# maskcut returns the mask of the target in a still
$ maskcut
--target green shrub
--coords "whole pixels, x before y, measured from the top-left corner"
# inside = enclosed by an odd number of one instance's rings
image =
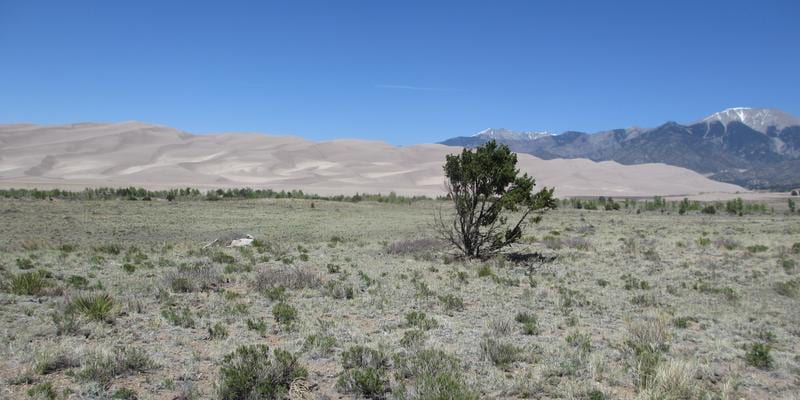
[[[515,317],[516,321],[522,324],[522,330],[525,335],[537,335],[539,332],[538,322],[538,318],[534,315],[526,312],[519,312]]]
[[[288,299],[288,294],[285,287],[279,286],[281,287],[274,287],[265,289],[261,292],[271,301],[284,301]]]
[[[71,253],[77,250],[78,249],[78,245],[72,244],[61,244],[58,248],[60,252],[65,253]]]
[[[217,251],[212,253],[209,258],[214,262],[222,264],[232,264],[236,262],[235,257],[221,251]]]
[[[127,388],[119,388],[112,394],[111,399],[114,400],[137,400],[138,396],[137,392],[131,389]]]
[[[262,336],[264,336],[267,330],[267,322],[262,319],[255,320],[253,319],[246,319],[246,325],[249,330],[253,330],[258,332]]]
[[[783,282],[779,282],[775,284],[775,290],[778,294],[792,298],[800,298],[800,278],[795,278],[795,279]]]
[[[405,315],[407,325],[418,328],[424,330],[436,329],[439,325],[437,320],[430,318],[423,312],[419,311],[411,311]]]
[[[332,349],[336,344],[336,340],[333,336],[325,334],[313,334],[306,337],[303,346],[303,351],[312,351],[320,355],[325,355],[331,353]]]
[[[50,285],[46,279],[46,275],[40,271],[36,271],[34,272],[25,272],[14,275],[12,274],[7,285],[9,288],[11,293],[18,295],[41,296],[45,294],[45,291]]]
[[[96,294],[83,295],[73,298],[68,307],[68,311],[80,314],[92,320],[110,322],[114,319],[114,315],[116,310],[116,305],[112,296],[106,293]]]
[[[218,397],[222,400],[265,399],[283,399],[287,396],[290,385],[296,379],[308,377],[307,370],[300,364],[295,356],[284,350],[276,349],[270,354],[269,347],[265,345],[246,345],[227,355],[223,359],[219,370]]]
[[[284,302],[280,302],[273,306],[272,311],[273,316],[278,323],[287,326],[291,325],[295,321],[297,317],[297,310],[292,306]]]
[[[71,275],[66,279],[66,283],[70,286],[76,289],[83,290],[88,288],[89,282],[85,277],[78,275]]]
[[[162,309],[161,313],[163,317],[173,325],[185,328],[195,328],[195,321],[190,310],[186,307],[172,308],[174,307],[167,307]]]
[[[22,270],[25,270],[32,269],[35,267],[34,263],[31,259],[27,258],[17,258],[15,261],[18,268]]]
[[[27,394],[29,397],[34,399],[55,400],[59,397],[51,382],[44,382],[36,385],[27,390]]]
[[[222,323],[218,322],[213,325],[208,327],[209,338],[213,340],[216,339],[224,339],[228,337],[228,332],[226,327]]]
[[[764,245],[752,245],[747,247],[748,252],[752,253],[756,253],[768,251],[768,247]]]
[[[123,272],[124,271],[129,274],[131,274],[135,272],[137,268],[136,265],[130,264],[131,263],[126,263],[122,265]]]
[[[110,244],[105,244],[94,248],[95,252],[103,253],[111,255],[119,255],[123,249],[121,245],[114,243]]]
[[[326,283],[325,288],[325,292],[330,296],[335,299],[353,299],[355,294],[355,290],[351,285],[341,281],[335,280]]]
[[[770,354],[771,350],[771,346],[769,344],[756,342],[758,343],[752,343],[746,353],[745,357],[747,364],[762,369],[770,369],[773,364],[773,359]]]
[[[465,307],[463,299],[460,297],[452,294],[440,295],[439,299],[443,306],[445,311],[463,311]]]
[[[395,362],[397,371],[395,375],[399,386],[394,392],[398,399],[436,400],[441,399],[466,400],[478,400],[478,396],[466,383],[463,375],[461,363],[454,357],[440,350],[428,349],[396,357]]]
[[[408,348],[414,348],[421,347],[427,339],[427,335],[426,332],[420,329],[412,329],[404,332],[403,336],[400,341],[401,346]]]
[[[367,398],[382,399],[389,390],[389,383],[388,372],[389,360],[383,352],[363,346],[352,346],[342,354],[342,364],[344,371],[337,382],[338,389],[346,393],[351,393],[358,394]]]
[[[491,277],[495,276],[494,272],[490,265],[486,264],[482,264],[479,268],[477,272],[477,276],[480,277]]]
[[[791,252],[795,254],[800,254],[800,242],[797,242],[793,244],[791,248]]]

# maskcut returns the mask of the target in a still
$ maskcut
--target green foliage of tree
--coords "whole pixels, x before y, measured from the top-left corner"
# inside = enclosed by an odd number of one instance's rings
[[[496,252],[520,239],[526,221],[531,213],[540,213],[557,206],[553,194],[553,188],[546,188],[534,193],[535,179],[525,174],[520,175],[516,166],[518,157],[505,145],[499,145],[493,140],[473,150],[464,149],[460,155],[448,155],[444,168],[448,198],[452,201],[455,211],[455,216],[451,221],[440,211],[435,219],[435,225],[440,236],[454,246],[467,257],[483,257]],[[516,222],[509,223],[509,213],[515,213]],[[542,215],[537,215],[533,222],[539,221]]]

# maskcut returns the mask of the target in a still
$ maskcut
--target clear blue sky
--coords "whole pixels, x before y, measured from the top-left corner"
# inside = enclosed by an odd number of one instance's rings
[[[0,0],[0,123],[21,122],[48,123],[137,120],[168,125],[194,133],[233,131],[297,134],[311,139],[368,138],[403,144],[438,141],[453,136],[468,135],[487,127],[505,127],[518,130],[593,131],[634,125],[654,126],[669,120],[687,122],[732,106],[773,107],[800,115],[800,1],[774,1],[340,1],[79,1]]]

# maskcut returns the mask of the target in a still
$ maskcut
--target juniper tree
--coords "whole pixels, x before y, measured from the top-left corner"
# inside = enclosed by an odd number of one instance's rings
[[[452,202],[455,212],[452,220],[440,210],[435,217],[435,227],[440,236],[455,247],[466,257],[482,257],[496,252],[520,239],[526,222],[533,212],[537,214],[531,221],[538,222],[541,218],[541,213],[556,206],[553,196],[553,188],[546,188],[534,193],[535,179],[525,174],[521,175],[516,167],[517,157],[506,145],[498,144],[493,140],[473,150],[465,149],[458,155],[448,155],[444,167],[448,197]],[[514,213],[514,221],[509,223],[510,213]]]

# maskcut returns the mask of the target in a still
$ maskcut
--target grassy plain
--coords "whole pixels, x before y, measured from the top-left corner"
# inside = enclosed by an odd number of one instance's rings
[[[474,398],[663,399],[792,399],[800,391],[800,217],[774,214],[736,216],[617,211],[557,210],[526,230],[524,240],[503,256],[483,261],[460,261],[448,255],[447,248],[431,238],[430,222],[437,202],[402,205],[297,200],[179,201],[0,201],[0,398],[134,398],[147,399],[238,398],[232,384],[224,379],[225,357],[243,345],[261,344],[289,351],[294,367],[281,377],[275,396],[294,398],[397,398],[420,399]],[[252,233],[258,240],[255,247],[236,249],[203,245],[234,233]],[[541,252],[544,260],[524,256]]]

